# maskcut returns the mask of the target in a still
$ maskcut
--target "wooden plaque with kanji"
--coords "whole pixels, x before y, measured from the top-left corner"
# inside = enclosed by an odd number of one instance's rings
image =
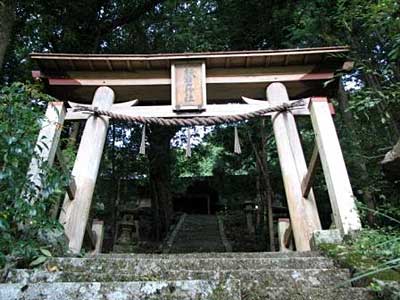
[[[204,110],[206,106],[206,85],[205,62],[189,62],[187,63],[176,63],[171,65],[171,88],[172,106],[175,111],[196,110]]]

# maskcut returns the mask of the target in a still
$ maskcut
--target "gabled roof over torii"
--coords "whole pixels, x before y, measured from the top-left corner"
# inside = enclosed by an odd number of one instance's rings
[[[349,51],[348,47],[324,47],[303,49],[246,51],[164,54],[74,54],[34,53],[29,56],[37,65],[40,72],[34,71],[32,76],[42,78],[48,85],[48,92],[59,99],[85,103],[90,103],[96,88],[103,85],[110,86],[116,92],[116,102],[122,102],[138,98],[141,105],[162,104],[171,104],[171,65],[186,62],[200,61],[205,63],[206,71],[207,103],[223,103],[240,101],[241,96],[264,99],[266,85],[272,82],[283,82],[287,87],[290,97],[294,99],[303,97],[331,95],[336,85],[329,85],[325,87],[324,82],[334,78],[335,73],[351,66],[345,59]]]

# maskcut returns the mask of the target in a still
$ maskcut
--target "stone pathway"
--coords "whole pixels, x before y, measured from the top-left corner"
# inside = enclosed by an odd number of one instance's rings
[[[52,258],[44,265],[36,269],[11,269],[5,278],[5,282],[0,284],[0,299],[15,300],[198,300],[361,300],[375,299],[373,294],[365,288],[351,287],[349,270],[337,267],[332,259],[323,256],[317,252],[268,252],[240,253],[226,252],[221,238],[218,220],[215,216],[203,215],[184,215],[177,227],[169,248],[173,254],[102,254],[80,258],[76,257]]]
[[[169,251],[169,253],[180,253],[203,252],[225,252],[225,247],[222,241],[217,217],[214,215],[200,215],[192,214],[190,215],[186,215],[184,220],[177,232],[173,242]]]
[[[262,300],[266,299],[281,300],[360,300],[375,299],[367,289],[353,287],[348,281],[350,274],[349,270],[336,267],[333,261],[315,252],[260,253],[197,253],[175,254],[102,254],[94,257],[74,258],[53,258],[40,268],[34,269],[12,269],[8,274],[5,283],[0,284],[0,299],[9,300],[159,300]]]

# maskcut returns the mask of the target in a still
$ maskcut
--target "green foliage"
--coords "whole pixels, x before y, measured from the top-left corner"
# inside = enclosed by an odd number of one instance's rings
[[[349,239],[341,245],[324,244],[320,246],[322,250],[339,261],[345,267],[349,267],[353,269],[355,273],[351,280],[356,281],[362,280],[369,284],[373,278],[384,280],[391,280],[400,281],[400,232],[391,228],[381,228],[379,229],[364,229],[354,238]]]
[[[49,246],[45,238],[46,232],[60,230],[60,224],[50,218],[48,214],[48,209],[58,198],[63,191],[66,181],[64,177],[55,170],[49,168],[43,163],[41,175],[43,185],[39,190],[27,176],[27,169],[32,156],[37,154],[33,150],[36,141],[40,123],[43,117],[43,108],[50,97],[40,92],[39,86],[15,83],[10,86],[3,87],[0,91],[0,208],[0,265],[5,263],[6,256],[10,256],[15,259],[21,259],[26,262],[44,252],[49,254],[45,247]]]
[[[179,177],[200,177],[211,176],[213,175],[213,171],[220,158],[223,148],[217,145],[205,142],[204,142],[192,149],[192,157],[186,157],[186,151],[181,148],[176,148],[176,160],[175,171]]]
[[[396,281],[400,282],[400,232],[399,228],[400,222],[400,209],[397,207],[393,210],[394,214],[390,216],[390,213],[370,209],[361,203],[358,209],[362,212],[371,212],[378,216],[387,220],[390,225],[372,228],[366,228],[352,236],[349,236],[342,245],[325,244],[320,246],[321,250],[325,252],[336,259],[345,267],[351,268],[354,274],[350,280],[359,285],[364,285],[368,284],[375,289],[379,289],[379,285],[377,285],[375,279],[381,280]]]

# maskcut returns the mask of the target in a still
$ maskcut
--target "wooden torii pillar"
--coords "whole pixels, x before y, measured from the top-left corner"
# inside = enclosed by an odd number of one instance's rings
[[[66,109],[63,102],[50,102],[48,105],[45,116],[37,140],[34,151],[34,155],[30,163],[27,175],[32,183],[39,189],[42,187],[41,170],[40,171],[42,164],[46,163],[48,166],[52,166],[55,158],[61,133],[62,128],[66,114]]]
[[[304,192],[302,186],[303,179],[309,175],[294,118],[291,112],[275,113],[272,117],[273,126],[284,185],[296,247],[298,251],[310,251],[310,242],[314,232],[320,230],[321,226],[314,196],[311,189],[307,193],[308,199],[304,198]],[[345,164],[336,132],[327,98],[323,97],[313,97],[309,103],[309,107],[312,123],[316,136],[317,150],[316,154],[320,155],[336,227],[344,235],[361,229],[361,225]],[[273,83],[267,87],[267,98],[271,105],[278,105],[289,102],[288,94],[284,85],[280,83]],[[315,165],[309,168],[314,169]]]
[[[335,223],[336,227],[344,235],[361,229],[361,223],[356,206],[355,200],[341,149],[333,120],[331,114],[327,97],[314,97],[310,99],[309,108],[312,123],[316,138],[316,141],[327,186]]]
[[[321,229],[321,226],[314,197],[310,194],[309,199],[304,199],[301,187],[301,179],[307,172],[305,160],[295,122],[293,117],[290,112],[285,112],[281,113],[275,113],[272,117],[273,126],[284,185],[296,247],[297,251],[311,251],[310,242],[313,232]],[[289,102],[289,98],[285,86],[280,83],[273,83],[267,87],[267,98],[271,105],[278,105]]]
[[[71,200],[67,194],[65,198],[59,220],[64,227],[66,235],[69,239],[69,247],[73,252],[78,253],[81,249],[88,220],[94,190],[100,164],[109,123],[109,119],[105,117],[90,116],[86,122],[81,140],[72,172],[76,182],[76,192],[75,199]],[[110,109],[114,101],[115,96],[112,89],[108,87],[99,87],[96,91],[93,99],[92,106],[104,110]]]

